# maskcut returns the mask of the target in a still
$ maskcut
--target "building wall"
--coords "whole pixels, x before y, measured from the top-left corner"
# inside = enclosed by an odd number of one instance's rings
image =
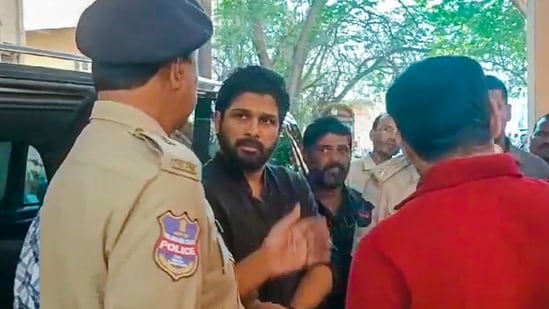
[[[25,41],[25,34],[24,30],[23,21],[22,0],[0,0],[0,43],[8,43],[16,45],[24,45]]]
[[[81,55],[76,46],[75,39],[75,28],[63,28],[61,29],[55,29],[28,31],[26,34],[26,46],[32,48],[40,49],[50,51],[82,56]],[[84,64],[76,61],[37,56],[25,55],[24,64],[47,67],[71,70],[80,70],[89,71],[89,65]]]

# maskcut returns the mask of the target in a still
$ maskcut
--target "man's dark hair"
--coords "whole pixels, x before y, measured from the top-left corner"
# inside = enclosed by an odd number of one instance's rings
[[[231,106],[233,100],[242,94],[246,92],[263,95],[270,95],[277,102],[278,106],[280,122],[282,123],[290,107],[290,101],[285,82],[282,76],[275,72],[264,67],[254,65],[236,69],[223,83],[218,93],[215,105],[215,110],[219,112],[223,115],[227,109]]]
[[[97,92],[98,91],[104,91],[125,90],[134,89],[143,86],[158,73],[161,68],[172,63],[174,60],[163,63],[139,64],[117,65],[92,62],[92,78]],[[192,56],[190,55],[179,58],[184,61],[192,61]]]
[[[503,93],[502,94],[506,104],[507,103],[508,97],[508,91],[503,81],[492,75],[486,75],[486,81],[488,89],[489,90],[499,90]]]
[[[416,153],[423,160],[432,162],[443,158],[460,149],[467,151],[476,146],[485,145],[492,139],[490,124],[491,112],[485,75],[479,63],[470,58],[462,56],[442,56],[429,58],[413,64],[400,76],[396,80],[385,95],[388,114],[393,117],[401,133],[403,139]]]
[[[376,130],[382,118],[389,116],[387,113],[382,113],[375,117],[375,118],[372,125],[372,129],[370,130]]]
[[[308,126],[305,131],[303,137],[303,146],[305,150],[309,150],[316,145],[318,141],[328,134],[333,134],[343,136],[348,136],[350,142],[349,146],[351,146],[352,140],[352,135],[351,131],[348,126],[344,124],[336,118],[332,116],[326,116],[317,119]]]
[[[539,129],[539,125],[543,122],[545,121],[549,121],[549,114],[545,114],[536,121],[534,125],[533,131],[534,135]]]

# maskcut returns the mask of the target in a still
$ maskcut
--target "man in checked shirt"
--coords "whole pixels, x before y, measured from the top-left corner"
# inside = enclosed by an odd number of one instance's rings
[[[21,309],[35,309],[39,308],[40,291],[39,266],[40,238],[39,228],[40,224],[40,216],[38,215],[32,222],[26,235],[20,256],[20,260],[17,266],[14,285],[14,308]]]

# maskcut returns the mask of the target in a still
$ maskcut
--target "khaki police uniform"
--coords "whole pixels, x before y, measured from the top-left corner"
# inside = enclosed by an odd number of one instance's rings
[[[50,183],[41,218],[41,307],[47,309],[126,309],[151,308],[182,309],[215,308],[228,309],[241,308],[232,259],[216,228],[212,211],[205,198],[201,181],[201,164],[190,149],[169,138],[157,122],[140,110],[118,102],[98,101],[95,105],[89,123],[77,139],[71,151]],[[170,0],[99,0],[92,3],[81,16],[76,31],[76,44],[82,53],[92,59],[94,69],[101,68],[104,73],[137,68],[153,68],[189,56],[212,36],[213,28],[211,21],[197,0],[176,1]]]
[[[41,303],[44,308],[240,308],[237,288],[232,259],[217,231],[211,209],[205,198],[201,182],[200,162],[188,148],[168,138],[157,122],[139,110],[116,102],[98,101],[92,112],[90,124],[85,128],[50,184],[42,214]]]
[[[349,174],[349,183],[353,188],[362,192],[364,199],[370,201],[375,207],[372,213],[372,221],[369,226],[362,228],[356,227],[353,245],[353,253],[361,238],[376,226],[380,222],[396,212],[395,207],[415,191],[420,177],[414,166],[409,162],[405,156],[397,156],[378,165],[372,166],[373,161],[372,158],[363,160],[362,169],[362,173],[357,172],[355,166],[355,171]]]

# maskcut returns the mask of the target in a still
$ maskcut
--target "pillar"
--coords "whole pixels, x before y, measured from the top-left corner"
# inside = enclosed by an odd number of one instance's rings
[[[16,45],[25,45],[25,35],[23,19],[23,0],[0,0],[0,42],[4,43],[8,43]]]
[[[528,42],[527,47],[528,51],[528,125],[530,133],[536,120],[541,116],[549,113],[549,37],[548,33],[549,25],[549,0],[529,0],[527,7],[527,32]]]

